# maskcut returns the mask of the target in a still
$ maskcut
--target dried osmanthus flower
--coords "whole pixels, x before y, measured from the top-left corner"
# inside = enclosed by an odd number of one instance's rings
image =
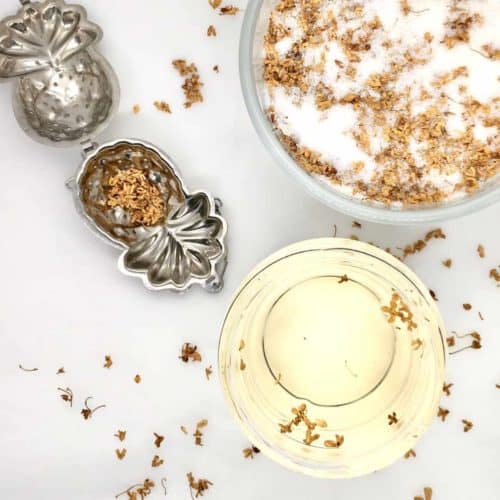
[[[418,326],[413,320],[413,314],[410,310],[408,306],[402,299],[400,295],[396,291],[392,295],[391,301],[389,306],[382,306],[381,310],[388,315],[388,323],[394,323],[396,319],[399,319],[402,323],[406,324],[409,331],[411,331]]]
[[[463,305],[463,309],[467,311],[468,311],[472,309],[472,305],[469,303],[464,303]]]
[[[397,412],[393,412],[387,416],[389,426],[391,426],[396,424],[400,421],[399,420],[396,413]]]
[[[210,25],[207,30],[207,36],[210,37],[215,37],[217,35],[216,28],[212,25]]]
[[[213,369],[211,364],[209,367],[205,368],[205,373],[207,380],[210,380],[210,377],[213,373]]]
[[[297,427],[302,423],[306,426],[305,435],[303,442],[308,446],[320,438],[320,434],[312,432],[318,427],[325,428],[328,426],[327,422],[321,419],[312,422],[307,415],[307,408],[306,404],[301,404],[296,408],[292,408],[291,411],[294,416],[288,423],[284,424],[279,423],[280,433],[291,433],[293,426]]]
[[[407,451],[404,456],[405,459],[408,459],[412,457],[416,457],[416,452],[412,449],[411,449]]]
[[[444,383],[443,386],[443,392],[448,396],[452,395],[451,394],[450,390],[451,388],[454,384],[452,383]]]
[[[126,455],[127,451],[124,447],[123,449],[116,449],[115,451],[116,455],[119,460],[123,460]]]
[[[155,487],[155,483],[149,479],[145,479],[142,483],[136,484],[130,487],[126,490],[116,495],[115,498],[119,498],[120,496],[127,495],[127,500],[142,500],[148,496],[152,493],[152,489]]]
[[[444,422],[449,414],[450,413],[449,410],[445,409],[441,407],[438,407],[438,411],[437,416]]]
[[[135,114],[139,114],[141,110],[141,108],[139,104],[135,104],[132,109],[132,112]]]
[[[241,371],[244,371],[246,368],[246,364],[242,358],[240,361],[239,367]]]
[[[464,419],[462,420],[463,426],[463,431],[466,433],[470,431],[473,427],[473,423],[471,421]]]
[[[138,373],[134,378],[134,382],[137,384],[141,383],[142,379],[140,375]]]
[[[105,355],[105,361],[103,367],[109,369],[113,364],[113,363],[112,359],[110,355]]]
[[[222,1],[223,0],[208,0],[209,5],[215,10],[221,5]]]
[[[157,448],[161,448],[160,447],[164,440],[165,439],[164,436],[160,435],[155,432],[156,433],[153,433],[155,437],[154,444]]]
[[[107,405],[100,405],[92,409],[88,406],[88,403],[91,398],[92,400],[92,397],[87,397],[84,403],[84,407],[81,411],[82,417],[86,420],[90,419],[96,411],[105,407]]]
[[[445,260],[442,263],[445,267],[450,268],[452,267],[452,259],[449,259],[449,258]]]
[[[197,423],[195,432],[194,432],[193,436],[195,439],[195,444],[198,446],[203,446],[202,437],[203,439],[203,433],[201,429],[205,428],[208,424],[208,420],[206,419],[202,419]]]
[[[113,175],[106,180],[105,190],[107,199],[106,203],[109,208],[113,209],[119,207],[129,214],[131,223],[140,226],[154,226],[164,220],[166,211],[166,206],[165,201],[158,187],[150,181],[144,171],[135,167],[124,170],[119,170]]]
[[[73,404],[73,393],[71,389],[69,388],[64,389],[62,388],[58,388],[57,390],[63,393],[60,396],[62,400],[69,403],[71,408]]]
[[[341,447],[344,442],[344,436],[342,435],[338,435],[337,433],[335,440],[325,440],[323,445],[327,448],[337,448]]]
[[[446,239],[446,236],[442,230],[439,228],[430,231],[425,235],[424,239],[419,240],[412,244],[407,245],[403,250],[404,258],[410,255],[417,253],[421,251],[426,247],[428,242],[432,239]]]
[[[478,332],[474,331],[464,335],[459,335],[454,332],[452,332],[455,337],[461,339],[468,337],[470,337],[473,339],[471,344],[467,346],[461,348],[455,351],[450,352],[450,355],[458,353],[468,349],[472,349],[476,350],[482,348],[481,340],[482,341],[481,335]],[[449,338],[453,338],[453,342],[448,342],[448,346],[454,346],[455,342],[453,337],[448,337],[447,342]]]
[[[174,68],[178,71],[181,76],[186,77],[182,86],[185,97],[184,108],[190,108],[193,104],[203,102],[203,98],[201,91],[203,84],[200,78],[197,67],[194,63],[188,64],[184,59],[177,59],[172,62]]]
[[[244,457],[248,459],[249,458],[253,460],[255,454],[261,453],[260,452],[260,451],[257,447],[253,446],[246,448],[243,451],[243,453]]]
[[[489,276],[497,282],[500,282],[500,274],[496,268],[490,269]]]
[[[481,244],[479,244],[477,248],[477,252],[480,258],[484,258],[485,256],[485,249],[483,245]]]
[[[122,430],[118,430],[114,435],[116,437],[122,442],[125,440],[127,432]]]
[[[170,106],[167,102],[163,101],[155,101],[154,104],[155,108],[160,111],[165,113],[170,114],[172,113]]]
[[[188,342],[183,344],[180,357],[179,357],[184,363],[188,363],[190,360],[194,362],[202,362],[202,357],[198,351],[198,347]]]
[[[345,274],[343,275],[339,278],[339,279],[338,283],[341,284],[345,282],[348,282],[349,281],[349,277]]]
[[[225,6],[220,8],[220,15],[236,15],[239,11],[240,9],[237,7],[230,5],[229,6]]]
[[[191,496],[193,496],[193,492],[195,493],[195,497],[203,496],[204,492],[206,492],[213,484],[212,482],[206,479],[195,479],[191,471],[187,475],[188,484],[190,489]]]
[[[66,373],[64,367],[62,367],[58,369],[56,373],[57,375]]]
[[[161,466],[164,462],[163,458],[162,460],[158,455],[155,455],[152,460],[152,462],[151,464],[153,468],[156,468]]]
[[[428,487],[425,487],[423,491],[424,491],[424,496],[416,496],[415,495],[414,500],[432,500],[432,497],[433,493],[432,488]]]

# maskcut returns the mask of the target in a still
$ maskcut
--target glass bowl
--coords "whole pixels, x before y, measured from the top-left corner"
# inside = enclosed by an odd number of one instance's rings
[[[444,326],[436,304],[418,277],[396,258],[370,244],[339,238],[327,238],[305,241],[288,247],[270,256],[257,266],[242,283],[230,306],[223,325],[219,348],[219,370],[224,393],[234,416],[247,438],[267,456],[288,468],[311,475],[332,478],[345,478],[363,475],[388,466],[412,448],[436,416],[445,378],[446,355]]]
[[[328,206],[356,218],[387,224],[412,224],[429,223],[461,216],[472,213],[500,200],[500,175],[487,182],[483,188],[465,197],[445,203],[408,208],[398,208],[372,204],[343,194],[306,172],[292,159],[275,134],[264,110],[260,91],[263,86],[261,49],[269,14],[277,0],[248,0],[241,32],[240,51],[240,77],[244,99],[252,122],[260,139],[276,161],[312,195]]]

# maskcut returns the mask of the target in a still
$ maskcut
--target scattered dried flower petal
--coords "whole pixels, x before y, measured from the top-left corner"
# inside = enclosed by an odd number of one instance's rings
[[[105,362],[103,366],[105,368],[111,368],[111,367],[113,363],[112,359],[110,355],[106,355],[105,358]]]
[[[416,452],[412,449],[411,449],[407,451],[404,456],[405,459],[409,459],[411,457],[416,457]]]
[[[198,351],[198,347],[188,342],[182,345],[181,356],[178,357],[185,363],[188,363],[190,359],[193,362],[202,362],[202,356]]]
[[[240,9],[237,7],[231,5],[229,6],[221,7],[220,10],[220,15],[232,15],[232,16],[236,15],[239,11]]]
[[[449,414],[450,413],[449,410],[439,407],[438,410],[437,416],[444,422]]]
[[[162,460],[158,455],[155,455],[152,460],[152,467],[155,468],[160,467],[164,462],[163,458]]]
[[[57,390],[63,393],[60,396],[62,400],[69,403],[70,405],[70,407],[72,407],[73,401],[73,393],[71,389],[69,388],[64,389],[62,388],[58,388]]]
[[[165,436],[160,435],[155,432],[156,433],[153,433],[155,437],[154,444],[157,448],[161,448],[160,447],[165,438],[163,437]]]
[[[115,451],[116,455],[119,460],[123,460],[126,455],[127,451],[124,447],[123,449],[116,449]]]
[[[451,388],[454,384],[452,383],[444,383],[443,386],[443,392],[448,396],[452,395],[451,394],[450,390]]]
[[[116,434],[113,435],[116,437],[122,442],[125,440],[126,436],[126,431],[118,430]]]
[[[206,479],[200,479],[196,480],[191,472],[187,474],[188,484],[192,495],[193,490],[196,498],[203,495],[213,484],[212,482]]]
[[[473,427],[473,423],[471,421],[464,419],[462,419],[463,427],[463,431],[466,433],[470,431]]]
[[[158,110],[165,113],[170,114],[172,113],[170,106],[167,102],[163,101],[156,101],[155,100],[154,105],[156,108]]]

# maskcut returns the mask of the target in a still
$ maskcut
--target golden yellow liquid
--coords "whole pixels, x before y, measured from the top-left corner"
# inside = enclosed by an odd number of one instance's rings
[[[374,471],[395,461],[411,448],[424,432],[436,414],[444,378],[445,360],[443,341],[444,331],[439,313],[428,292],[413,273],[391,256],[367,244],[338,239],[323,239],[297,244],[270,257],[254,270],[240,288],[226,318],[220,344],[220,366],[222,383],[236,418],[251,441],[278,462],[305,473],[330,477],[351,477]],[[303,423],[292,427],[290,432],[280,433],[280,424],[285,425],[293,418],[292,409],[306,404],[307,417],[313,422],[319,420],[325,427],[318,426],[311,432],[320,436],[311,443],[305,442],[307,426]],[[389,305],[395,291],[413,314],[414,328],[398,318],[392,323],[381,307]],[[325,442],[334,441],[340,435],[345,439],[339,448],[328,447]],[[398,421],[390,425],[389,417],[394,411]]]
[[[321,277],[307,280],[288,291],[274,304],[267,320],[264,333],[264,352],[271,372],[291,394],[300,399],[306,399],[318,406],[340,405],[355,402],[368,394],[383,380],[391,365],[394,354],[394,331],[381,310],[381,305],[378,297],[361,284],[350,281],[340,283],[339,277]]]

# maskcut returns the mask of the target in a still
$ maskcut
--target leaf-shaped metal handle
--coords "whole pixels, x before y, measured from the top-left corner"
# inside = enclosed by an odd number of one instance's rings
[[[85,9],[80,6],[67,4],[62,0],[46,0],[45,2],[33,4],[26,2],[16,15],[5,19],[0,22],[0,78],[11,78],[18,77],[42,70],[48,67],[56,67],[77,53],[88,48],[102,38],[102,31],[98,26],[88,21]]]

